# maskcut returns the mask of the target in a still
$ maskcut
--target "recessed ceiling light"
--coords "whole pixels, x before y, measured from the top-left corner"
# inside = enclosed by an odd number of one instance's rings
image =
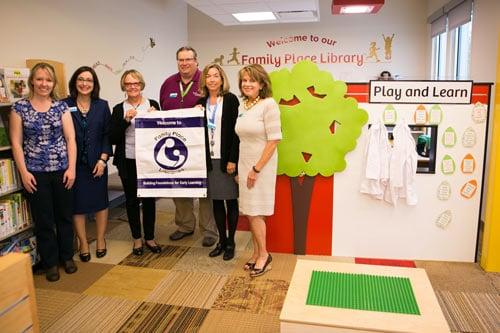
[[[386,0],[332,0],[332,4],[331,9],[333,15],[344,14],[374,14],[378,12],[384,4]]]
[[[245,22],[264,21],[269,21],[276,20],[276,19],[275,15],[271,12],[248,12],[246,13],[233,13],[232,15],[240,22]]]
[[[349,6],[341,7],[340,12],[342,14],[352,14],[371,13],[374,8],[374,6],[369,6],[360,5],[356,6]]]

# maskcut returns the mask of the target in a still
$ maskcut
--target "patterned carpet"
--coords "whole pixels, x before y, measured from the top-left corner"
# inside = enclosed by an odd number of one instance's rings
[[[279,332],[279,316],[297,260],[301,256],[273,253],[272,270],[261,277],[252,279],[241,269],[251,254],[251,240],[249,231],[237,231],[237,256],[231,261],[208,257],[209,249],[201,247],[201,236],[198,232],[178,242],[168,240],[168,234],[176,229],[172,221],[172,205],[163,198],[157,206],[159,211],[156,229],[157,240],[162,246],[162,253],[154,254],[146,249],[144,257],[138,258],[130,254],[132,246],[128,225],[124,220],[123,208],[114,209],[110,215],[112,219],[107,232],[108,256],[98,260],[93,254],[91,262],[85,263],[76,262],[79,269],[76,274],[68,275],[61,270],[61,280],[55,283],[46,282],[44,275],[34,275],[41,332]],[[451,263],[416,261],[415,266],[426,270],[452,332],[500,332],[500,274],[485,273],[475,264]],[[355,258],[307,256],[308,259],[347,262],[355,262]],[[89,226],[89,238],[93,239],[93,226]],[[95,254],[95,241],[90,247]]]

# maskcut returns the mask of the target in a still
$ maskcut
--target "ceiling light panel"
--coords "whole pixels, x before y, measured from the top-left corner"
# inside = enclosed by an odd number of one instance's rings
[[[276,16],[271,12],[250,12],[246,13],[233,13],[232,15],[240,22],[247,22],[266,21],[274,21],[276,20]]]
[[[194,8],[209,16],[220,23],[226,26],[230,25],[251,24],[286,23],[303,22],[315,22],[319,21],[319,0],[183,0]],[[233,14],[240,13],[249,13],[251,12],[272,12],[276,16],[274,20],[264,20],[262,16],[258,16],[257,21],[248,21],[240,22],[236,20]]]

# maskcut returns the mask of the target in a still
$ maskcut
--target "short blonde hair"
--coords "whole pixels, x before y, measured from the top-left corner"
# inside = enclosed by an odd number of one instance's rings
[[[239,87],[241,95],[245,99],[247,99],[243,92],[241,87],[242,81],[243,76],[246,74],[252,79],[256,81],[263,86],[259,93],[259,97],[262,98],[272,97],[272,91],[271,82],[268,74],[263,67],[259,64],[251,64],[244,67],[240,70],[238,74],[239,78]]]
[[[120,81],[121,90],[124,91],[126,91],[125,84],[125,78],[129,75],[133,77],[135,79],[139,81],[141,89],[141,92],[145,87],[145,82],[143,77],[141,73],[138,71],[134,69],[132,69],[125,71],[122,75]]]
[[[221,66],[215,63],[211,63],[204,68],[201,75],[200,82],[199,93],[204,97],[208,96],[209,95],[208,90],[206,86],[206,76],[208,75],[208,71],[213,68],[215,68],[219,73],[222,81],[222,85],[218,95],[222,96],[228,93],[230,88],[229,85],[227,77],[224,71]]]
[[[29,99],[33,98],[34,94],[34,87],[33,80],[35,75],[38,70],[44,70],[47,72],[54,83],[53,88],[50,94],[50,97],[54,100],[58,100],[59,98],[57,91],[57,87],[58,83],[53,66],[49,64],[44,62],[39,62],[41,63],[38,63],[31,69],[30,74],[28,80],[28,85],[30,89],[29,94]]]

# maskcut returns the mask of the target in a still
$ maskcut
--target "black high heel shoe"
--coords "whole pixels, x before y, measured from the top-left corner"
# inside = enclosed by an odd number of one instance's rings
[[[87,262],[91,260],[91,254],[88,252],[84,253],[80,253],[79,255],[80,261],[85,262]]]
[[[156,253],[161,253],[162,250],[161,247],[158,245],[151,246],[146,240],[145,244],[146,246],[151,252]]]
[[[272,257],[270,253],[268,253],[268,256],[266,262],[262,268],[256,268],[254,267],[252,271],[250,273],[250,277],[257,277],[264,274],[267,271],[271,269],[271,266],[269,266],[272,261]]]
[[[104,249],[96,249],[96,257],[99,258],[101,258],[103,257],[107,254],[107,250],[106,241],[104,238],[105,245]],[[90,255],[89,256],[90,258]]]

